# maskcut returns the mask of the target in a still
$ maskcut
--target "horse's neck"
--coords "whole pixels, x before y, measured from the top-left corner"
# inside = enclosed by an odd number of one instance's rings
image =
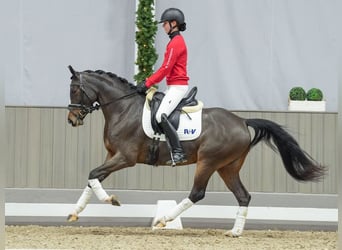
[[[122,122],[128,117],[131,119],[139,119],[142,114],[143,107],[144,103],[144,99],[138,95],[134,95],[122,98],[130,93],[119,93],[114,95],[109,92],[107,93],[108,97],[106,98],[102,98],[104,102],[99,104],[103,105],[102,110],[106,122],[113,122],[115,123]]]

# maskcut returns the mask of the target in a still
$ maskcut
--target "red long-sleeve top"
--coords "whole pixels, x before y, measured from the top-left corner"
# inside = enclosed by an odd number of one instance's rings
[[[187,75],[187,48],[184,40],[182,36],[178,33],[172,37],[167,46],[166,51],[164,55],[164,60],[160,68],[156,72],[146,79],[146,86],[149,87],[158,83],[166,77],[166,81],[167,85],[188,85],[189,78]]]

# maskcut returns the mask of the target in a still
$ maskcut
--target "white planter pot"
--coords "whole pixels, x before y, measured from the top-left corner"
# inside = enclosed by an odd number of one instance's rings
[[[318,112],[322,112],[326,111],[326,101],[306,101],[308,100],[302,101],[297,101],[289,100],[288,109],[290,111],[309,111]]]

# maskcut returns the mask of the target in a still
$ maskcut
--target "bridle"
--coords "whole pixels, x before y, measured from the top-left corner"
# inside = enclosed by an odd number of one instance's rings
[[[85,85],[83,81],[83,77],[81,73],[79,77],[80,79],[79,83],[71,83],[70,87],[71,86],[77,86],[80,88],[81,92],[81,103],[79,104],[69,104],[68,106],[68,110],[76,116],[77,120],[83,120],[87,114],[91,113],[96,110],[100,109],[100,108],[108,105],[113,103],[130,97],[138,93],[135,89],[134,91],[130,93],[115,99],[103,104],[100,104],[96,101],[93,102],[86,90]],[[84,103],[86,97],[93,104],[89,105],[88,105]],[[75,111],[76,109],[79,110],[77,113]]]

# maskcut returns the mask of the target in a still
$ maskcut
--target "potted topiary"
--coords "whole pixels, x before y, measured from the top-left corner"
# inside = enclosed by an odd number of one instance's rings
[[[289,99],[288,110],[291,111],[321,111],[321,112],[326,110],[326,102],[323,98],[323,93],[320,89],[316,88],[312,88],[306,92],[305,91],[302,87],[294,87],[290,90],[289,95]]]
[[[323,94],[321,90],[317,88],[311,88],[306,94],[306,99],[309,101],[322,101],[323,99]]]
[[[306,94],[305,90],[301,87],[294,87],[290,90],[289,95],[289,99],[291,100],[300,101],[304,101],[306,98]]]

